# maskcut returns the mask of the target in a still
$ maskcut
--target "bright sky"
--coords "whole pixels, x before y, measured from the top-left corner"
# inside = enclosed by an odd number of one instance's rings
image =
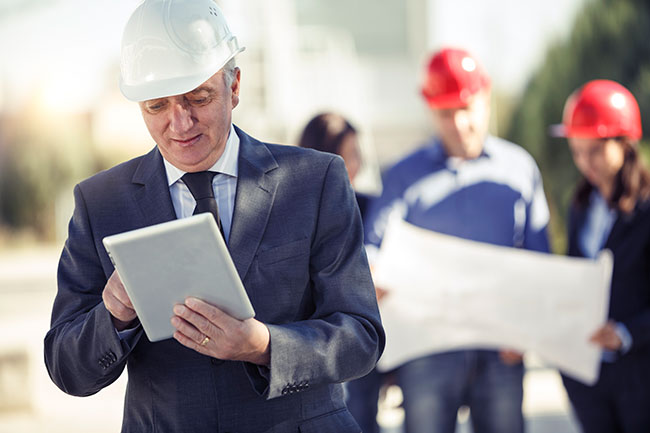
[[[556,0],[550,1],[528,0],[432,0],[433,7],[429,20],[429,40],[433,44],[451,44],[467,48],[479,58],[490,73],[496,85],[507,90],[513,89],[519,91],[524,85],[529,75],[541,62],[549,42],[565,37],[570,30],[577,11],[586,0]]]
[[[71,110],[89,105],[105,83],[117,82],[121,33],[130,13],[140,0],[114,0],[99,2],[83,0],[2,0],[3,4],[0,8],[0,71],[0,103],[20,103],[34,93],[41,93],[47,105],[61,105]]]

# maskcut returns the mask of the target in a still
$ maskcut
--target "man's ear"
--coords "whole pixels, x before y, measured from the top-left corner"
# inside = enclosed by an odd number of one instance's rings
[[[232,108],[234,108],[238,105],[239,101],[240,82],[241,74],[241,70],[237,66],[234,70],[234,78],[231,85],[231,96]]]

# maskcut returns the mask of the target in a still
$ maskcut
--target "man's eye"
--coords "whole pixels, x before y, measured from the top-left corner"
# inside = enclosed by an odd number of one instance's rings
[[[149,105],[146,107],[148,111],[153,112],[157,112],[161,111],[164,107],[164,104],[160,103],[156,103],[156,104]]]
[[[205,98],[194,98],[189,100],[190,103],[196,105],[202,105],[208,102],[209,100],[207,97]]]

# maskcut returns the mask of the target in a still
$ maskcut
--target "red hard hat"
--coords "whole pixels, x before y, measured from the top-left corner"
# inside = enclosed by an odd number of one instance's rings
[[[433,55],[428,64],[421,91],[431,108],[438,109],[454,108],[466,106],[472,96],[481,90],[490,86],[490,78],[480,63],[470,54],[466,51],[461,49],[445,48]]]
[[[565,104],[563,116],[563,130],[561,135],[568,137],[583,138],[627,137],[634,141],[639,140],[642,136],[642,131],[640,111],[637,102],[632,94],[623,86],[616,82],[608,80],[594,80],[587,83],[572,93]]]

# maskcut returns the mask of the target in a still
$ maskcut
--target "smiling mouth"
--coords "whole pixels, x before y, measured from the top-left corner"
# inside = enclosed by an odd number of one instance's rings
[[[173,139],[171,140],[183,147],[187,147],[192,145],[196,143],[200,138],[202,134],[198,134],[197,136],[191,137],[187,139]]]

